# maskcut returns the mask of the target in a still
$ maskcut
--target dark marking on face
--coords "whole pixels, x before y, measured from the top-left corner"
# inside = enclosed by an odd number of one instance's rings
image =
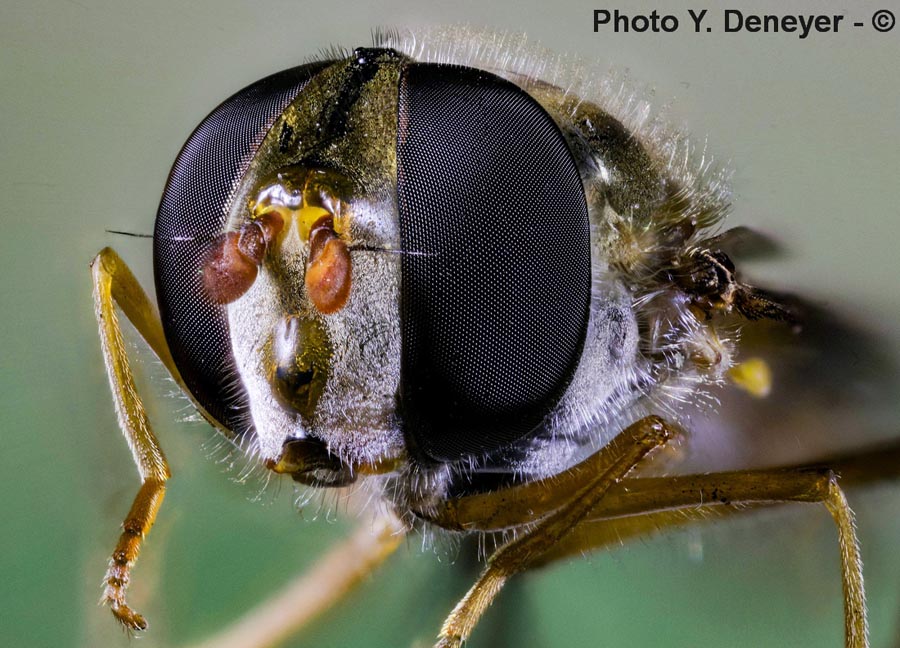
[[[399,55],[394,51],[389,49],[367,48],[359,48],[354,51],[353,59],[348,66],[348,76],[338,94],[337,98],[327,107],[323,116],[320,134],[329,139],[337,139],[345,135],[349,127],[347,120],[353,106],[357,102],[365,87],[376,75],[379,71],[383,61],[396,59]]]
[[[627,328],[624,315],[621,309],[617,308],[611,308],[608,312],[607,318],[608,322],[608,349],[610,357],[617,360],[622,357],[627,335]]]
[[[287,123],[283,123],[279,137],[279,152],[284,153],[288,152],[290,149],[294,133],[293,127]]]

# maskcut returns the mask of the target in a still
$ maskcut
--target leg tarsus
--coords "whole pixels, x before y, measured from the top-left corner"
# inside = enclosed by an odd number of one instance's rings
[[[116,547],[111,556],[104,580],[104,590],[101,603],[108,605],[114,616],[123,626],[132,631],[138,631],[147,629],[147,623],[143,616],[134,611],[126,602],[126,592],[130,579],[130,572],[139,553],[141,543],[153,524],[165,494],[165,482],[150,478],[143,483],[123,524],[123,530]]]

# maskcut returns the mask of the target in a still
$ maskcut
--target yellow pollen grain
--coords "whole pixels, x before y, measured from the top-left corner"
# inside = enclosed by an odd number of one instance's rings
[[[747,359],[731,368],[728,372],[729,377],[735,385],[757,398],[763,398],[769,395],[772,385],[772,372],[767,362],[760,358],[756,357]]]

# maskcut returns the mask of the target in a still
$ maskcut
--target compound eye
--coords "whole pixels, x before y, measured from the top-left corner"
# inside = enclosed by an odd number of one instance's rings
[[[312,77],[331,63],[323,62],[290,69],[260,80],[227,99],[202,122],[186,142],[171,171],[159,208],[154,235],[154,269],[156,290],[166,339],[182,378],[198,404],[224,428],[240,434],[248,429],[248,398],[236,379],[236,371],[225,304],[242,295],[252,284],[268,241],[262,225],[247,225],[243,231],[224,233],[234,188],[242,182],[268,133],[290,103],[299,97]]]
[[[515,85],[489,73],[468,68],[419,63],[407,65],[401,78],[397,142],[398,210],[403,251],[428,253],[404,254],[401,260],[401,318],[403,339],[400,398],[406,429],[420,452],[435,460],[449,461],[493,451],[521,440],[538,428],[565,390],[578,364],[587,329],[591,297],[591,246],[587,202],[578,167],[559,127],[539,103]]]
[[[309,419],[313,416],[319,399],[326,385],[331,354],[331,349],[326,332],[318,321],[292,316],[285,317],[276,329],[273,342],[274,364],[270,378],[276,396],[283,405]]]

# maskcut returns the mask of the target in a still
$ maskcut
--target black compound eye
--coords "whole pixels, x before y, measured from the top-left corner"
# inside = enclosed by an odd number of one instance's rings
[[[204,282],[203,264],[208,260],[211,245],[224,233],[229,197],[245,173],[258,147],[276,119],[304,88],[312,77],[330,63],[320,62],[290,69],[265,78],[243,89],[225,101],[200,124],[185,144],[172,169],[159,207],[154,234],[154,269],[156,289],[166,338],[176,364],[188,388],[205,411],[227,429],[241,434],[247,425],[247,396],[237,383],[224,302],[229,300],[210,293]]]
[[[401,321],[403,340],[400,399],[408,435],[420,451],[435,460],[451,460],[492,451],[521,439],[539,427],[572,378],[585,339],[589,314],[591,279],[589,224],[584,190],[575,161],[556,123],[533,98],[516,86],[492,74],[472,69],[431,64],[410,64],[401,76],[398,140],[398,194],[401,241],[405,253],[401,263]]]

